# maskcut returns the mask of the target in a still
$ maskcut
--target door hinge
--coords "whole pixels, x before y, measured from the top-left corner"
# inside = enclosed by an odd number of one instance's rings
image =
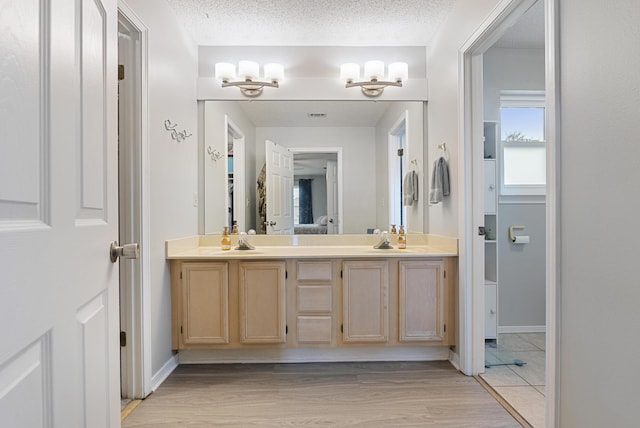
[[[118,67],[118,79],[119,81],[124,80],[125,76],[125,67],[123,64],[119,64]]]
[[[183,326],[180,326],[180,333],[183,334]]]
[[[341,329],[341,333],[344,333],[343,324],[341,324],[340,331]]]
[[[341,269],[340,274],[340,278],[343,278],[343,272]]]
[[[444,277],[446,280],[446,270],[443,271]]]
[[[285,325],[285,334],[288,334],[288,325]]]
[[[288,279],[288,271],[285,271],[285,279]]]
[[[127,338],[126,333],[125,331],[121,331],[120,334],[120,347],[126,347],[127,342]]]

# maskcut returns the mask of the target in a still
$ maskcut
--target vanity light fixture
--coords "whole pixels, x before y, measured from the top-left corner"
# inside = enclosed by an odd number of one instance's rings
[[[372,97],[376,97],[382,94],[385,87],[390,86],[402,87],[402,82],[408,79],[408,64],[403,62],[397,62],[389,64],[387,80],[385,82],[385,66],[384,62],[375,60],[366,62],[364,66],[364,79],[370,79],[363,81],[356,81],[360,79],[360,66],[356,63],[350,63],[342,64],[340,70],[340,78],[346,82],[345,88],[357,87],[361,87],[362,92],[367,96]]]
[[[230,63],[215,63],[215,78],[221,81],[223,87],[228,87],[233,86],[238,87],[243,94],[248,97],[256,97],[261,95],[264,86],[279,88],[279,83],[284,77],[284,69],[283,65],[275,63],[264,64],[264,81],[260,81],[259,72],[259,63],[244,60],[239,62],[237,75],[235,65]]]

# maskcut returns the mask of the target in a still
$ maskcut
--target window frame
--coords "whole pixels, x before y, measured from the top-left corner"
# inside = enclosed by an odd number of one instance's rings
[[[526,198],[531,201],[544,200],[546,193],[546,182],[541,184],[505,184],[505,154],[504,156],[505,147],[521,147],[525,145],[528,147],[547,147],[546,141],[537,141],[517,142],[505,141],[500,133],[499,144],[499,174],[500,186],[499,197],[506,202],[506,200],[516,198]],[[543,117],[546,117],[546,103],[544,91],[501,91],[500,96],[500,109],[505,108],[543,108]],[[546,118],[543,122],[543,139],[545,139],[546,131]],[[500,129],[503,130],[502,115],[501,113]]]

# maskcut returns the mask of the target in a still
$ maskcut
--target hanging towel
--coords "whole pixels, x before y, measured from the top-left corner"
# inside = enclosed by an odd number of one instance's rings
[[[414,201],[418,201],[418,174],[414,171],[410,171],[405,174],[403,182],[403,206],[411,206]]]
[[[434,162],[431,184],[431,189],[429,195],[429,204],[436,204],[443,201],[443,197],[449,195],[450,189],[448,165],[444,157],[441,157]]]

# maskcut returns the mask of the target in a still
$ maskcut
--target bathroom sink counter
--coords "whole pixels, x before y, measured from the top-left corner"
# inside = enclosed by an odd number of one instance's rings
[[[255,250],[221,250],[220,235],[193,236],[166,242],[166,254],[171,270],[172,348],[178,351],[180,362],[189,363],[262,361],[268,362],[369,361],[373,359],[395,361],[420,360],[448,360],[451,346],[456,344],[455,307],[457,291],[457,239],[421,234],[409,234],[406,249],[374,249],[380,238],[372,235],[253,235],[248,240]],[[232,248],[237,247],[238,235],[232,235]]]
[[[407,249],[398,249],[395,243],[392,249],[374,249],[373,247],[377,242],[378,238],[370,235],[299,236],[295,235],[285,236],[274,236],[256,235],[249,238],[250,243],[255,246],[255,250],[234,250],[224,251],[219,247],[220,235],[198,236],[166,241],[166,259],[195,260],[230,260],[234,259],[247,260],[274,259],[337,258],[420,258],[457,256],[457,239],[430,235],[407,235]],[[237,246],[237,236],[232,236],[232,249]]]

